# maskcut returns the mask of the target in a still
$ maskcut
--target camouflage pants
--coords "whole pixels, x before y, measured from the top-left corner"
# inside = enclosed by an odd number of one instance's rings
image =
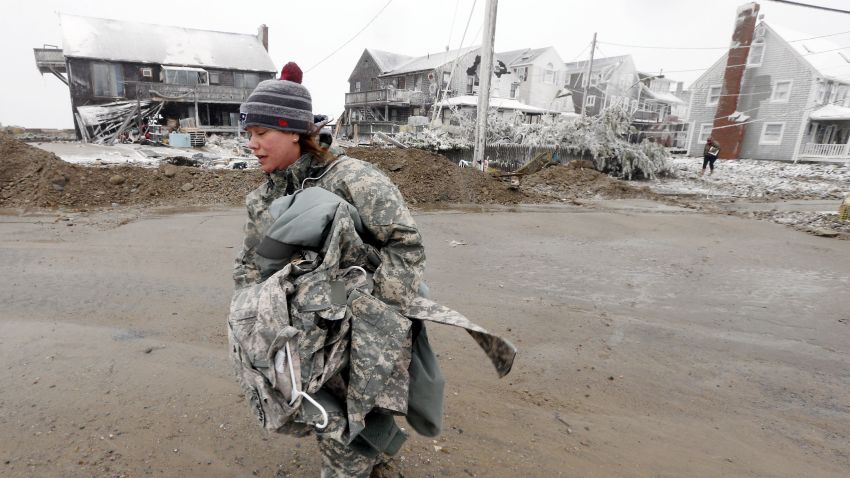
[[[364,454],[354,448],[345,445],[331,438],[318,436],[318,444],[321,456],[321,478],[368,478],[374,466],[382,461],[382,453],[371,457]]]
[[[382,461],[383,455],[371,447],[358,437],[349,445],[345,445],[339,441],[348,424],[344,415],[337,411],[331,411],[329,415],[328,424],[326,428],[316,433],[321,459],[321,478],[368,478],[373,467]]]

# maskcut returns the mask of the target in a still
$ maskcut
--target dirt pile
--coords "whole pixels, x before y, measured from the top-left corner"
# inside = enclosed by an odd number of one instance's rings
[[[264,180],[261,171],[203,170],[193,167],[182,167],[166,164],[158,168],[145,168],[133,166],[101,167],[76,166],[63,161],[53,154],[28,145],[9,136],[0,134],[0,207],[51,208],[84,209],[106,207],[116,204],[123,205],[166,206],[219,205],[238,205],[243,203],[245,195]]]
[[[528,194],[536,194],[546,196],[553,199],[625,199],[629,198],[660,199],[661,196],[642,186],[636,187],[626,182],[610,177],[591,168],[591,164],[587,161],[577,161],[564,165],[553,166],[524,177],[521,181],[521,189]]]
[[[350,148],[347,152],[350,156],[373,163],[386,173],[399,188],[410,204],[437,203],[511,204],[540,202],[548,200],[533,192],[527,193],[511,187],[509,183],[497,179],[483,172],[470,168],[461,168],[441,155],[419,149],[373,148]]]
[[[164,164],[157,168],[130,166],[80,166],[67,163],[53,154],[37,148],[0,133],[0,208],[62,208],[72,210],[83,210],[114,206],[239,206],[243,203],[245,195],[264,181],[264,174],[258,170],[203,169],[198,167]],[[590,169],[557,166],[523,178],[519,187],[474,169],[461,168],[441,155],[417,149],[375,148],[350,148],[347,154],[376,165],[389,176],[412,206],[445,203],[498,204],[539,203],[562,199],[602,197],[606,198],[651,197],[653,193],[635,188]]]

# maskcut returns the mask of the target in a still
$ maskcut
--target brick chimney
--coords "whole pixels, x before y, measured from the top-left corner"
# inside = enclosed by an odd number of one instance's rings
[[[266,51],[268,51],[268,28],[266,24],[261,24],[258,28],[257,36],[262,44]]]
[[[736,23],[728,55],[727,64],[724,74],[721,93],[715,116],[712,133],[712,138],[719,143],[721,147],[719,158],[724,159],[735,159],[739,157],[746,125],[741,125],[727,117],[737,111],[742,81],[745,70],[749,52],[760,7],[758,3],[752,2],[740,6],[737,11]]]

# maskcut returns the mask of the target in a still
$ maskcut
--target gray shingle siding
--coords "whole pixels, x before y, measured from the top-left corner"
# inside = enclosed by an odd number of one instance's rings
[[[804,118],[808,116],[806,109],[809,101],[813,80],[813,71],[808,63],[771,30],[767,29],[764,37],[765,47],[762,66],[748,68],[745,73],[741,92],[748,94],[741,97],[738,109],[758,121],[747,125],[741,152],[741,157],[759,159],[793,159],[801,129],[805,127]],[[785,123],[781,143],[777,145],[763,145],[760,141],[765,123]],[[787,102],[771,102],[772,89],[777,81],[792,81],[790,95]]]
[[[703,144],[698,141],[702,123],[713,123],[714,117],[716,113],[717,105],[707,106],[708,95],[710,86],[722,85],[723,75],[725,69],[727,54],[724,54],[711,68],[692,85],[691,90],[691,106],[689,118],[693,129],[688,154],[692,156],[702,156]]]
[[[747,115],[752,123],[746,124],[741,153],[741,158],[768,159],[790,159],[794,157],[802,129],[805,128],[815,80],[814,69],[770,29],[766,29],[764,38],[765,48],[761,66],[747,67],[744,75],[740,98],[737,109]],[[700,128],[703,123],[713,123],[717,106],[706,106],[709,87],[722,84],[727,55],[725,55],[693,85],[693,102],[689,121],[694,129],[689,147],[689,155],[701,156],[703,145],[699,141]],[[776,145],[760,144],[764,123],[784,123],[781,142]],[[787,102],[771,102],[772,89],[777,81],[792,81],[790,96]]]

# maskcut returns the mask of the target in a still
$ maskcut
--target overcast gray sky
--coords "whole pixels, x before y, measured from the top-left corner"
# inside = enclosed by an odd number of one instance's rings
[[[387,4],[387,0],[325,0],[321,2],[297,1],[160,1],[130,2],[98,0],[28,0],[6,8],[0,20],[0,86],[0,124],[52,128],[72,128],[68,88],[52,75],[41,76],[35,65],[32,49],[47,44],[62,46],[57,12],[88,16],[241,33],[255,33],[259,24],[268,24],[270,39],[269,53],[278,68],[288,61],[296,61],[305,71],[304,83],[312,93],[315,112],[338,116],[344,108],[344,93],[348,91],[347,79],[364,48],[370,47],[415,56],[460,46],[461,36],[474,4],[474,9],[464,45],[480,44],[485,0],[395,0],[358,36],[326,61],[307,71],[357,33]],[[668,78],[684,80],[687,87],[702,71],[677,71],[706,69],[722,55],[730,40],[737,7],[745,2],[738,0],[606,0],[567,1],[559,0],[499,0],[496,36],[496,51],[554,46],[565,62],[587,59],[592,33],[598,32],[599,47],[597,57],[631,53],[639,70],[655,72],[663,68]],[[784,26],[810,36],[850,31],[850,16],[765,1],[760,6],[767,22]],[[705,50],[652,49],[615,46],[604,42],[665,47],[718,47]],[[838,8],[850,8],[849,0],[800,0],[809,3]],[[839,46],[850,46],[850,33],[829,38]]]

